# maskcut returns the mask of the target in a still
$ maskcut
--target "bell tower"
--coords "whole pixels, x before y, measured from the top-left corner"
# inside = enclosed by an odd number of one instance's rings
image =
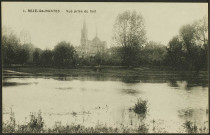
[[[87,53],[88,40],[87,33],[88,35],[88,30],[86,25],[86,21],[84,17],[83,26],[81,30],[81,39],[82,53],[85,53],[83,54]]]

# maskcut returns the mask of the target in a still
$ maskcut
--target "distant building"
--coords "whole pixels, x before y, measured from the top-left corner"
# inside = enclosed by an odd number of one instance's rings
[[[76,47],[76,49],[79,55],[79,57],[83,57],[94,56],[98,53],[102,54],[103,53],[106,51],[107,45],[106,41],[101,41],[98,36],[96,30],[96,35],[92,40],[88,40],[88,31],[85,20],[84,20],[82,29],[81,30],[81,37],[80,46]]]

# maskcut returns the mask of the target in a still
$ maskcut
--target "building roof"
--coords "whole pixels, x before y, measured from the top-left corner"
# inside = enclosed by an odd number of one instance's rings
[[[91,41],[96,42],[101,42],[101,41],[97,36]]]

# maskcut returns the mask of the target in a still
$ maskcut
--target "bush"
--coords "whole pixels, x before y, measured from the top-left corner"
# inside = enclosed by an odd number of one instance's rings
[[[190,121],[186,121],[183,125],[186,130],[187,133],[197,133],[197,131],[198,129],[196,124]]]
[[[145,100],[144,100],[140,98],[139,99],[138,97],[137,102],[134,107],[134,109],[133,109],[135,113],[140,114],[146,114],[147,112],[148,107],[147,106],[147,102],[149,101]]]
[[[143,123],[139,125],[138,130],[137,128],[138,133],[148,133],[149,130],[148,125],[147,125],[144,123]]]
[[[195,123],[197,122],[193,122],[186,120],[183,124],[183,126],[185,130],[186,133],[192,133],[190,134],[195,133],[209,133],[209,131],[208,126],[205,126],[205,121],[203,126],[199,126]]]
[[[27,126],[29,127],[32,132],[39,133],[42,131],[43,131],[44,123],[41,113],[42,112],[38,112],[38,115],[36,115],[33,113],[31,113],[30,117],[30,121]]]
[[[9,121],[5,123],[6,122],[2,122],[2,131],[5,133],[14,133],[16,128],[16,125],[15,114],[12,110],[12,109],[11,107],[11,112],[9,114],[10,116],[10,120]]]

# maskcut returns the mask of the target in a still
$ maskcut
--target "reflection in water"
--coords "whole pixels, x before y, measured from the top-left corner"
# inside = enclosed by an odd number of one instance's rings
[[[84,76],[34,76],[28,75],[21,78],[14,76],[10,73],[10,75],[4,74],[3,85],[3,106],[4,112],[3,117],[3,121],[9,120],[10,107],[13,107],[16,119],[19,123],[24,122],[26,117],[32,112],[36,112],[40,109],[43,113],[43,117],[47,126],[52,127],[55,123],[60,121],[63,124],[81,124],[87,126],[94,126],[99,122],[112,127],[120,127],[122,123],[127,126],[132,128],[140,126],[141,124],[142,128],[148,125],[151,132],[161,129],[170,132],[176,132],[179,130],[179,126],[187,120],[195,121],[199,124],[208,121],[208,113],[206,113],[208,106],[208,79],[203,75],[196,76],[192,77],[186,74],[154,72],[149,73],[147,72],[137,76],[115,77],[106,75]],[[148,106],[149,112],[145,115],[139,115],[128,109],[134,106],[138,98],[141,97],[148,100]],[[146,125],[142,125],[143,122]]]
[[[123,76],[121,81],[127,83],[139,83],[140,81],[140,80],[139,76]]]
[[[140,92],[134,89],[122,89],[122,91],[121,89],[122,93],[132,95],[136,95],[140,93]]]
[[[179,87],[176,80],[174,79],[169,79],[169,86],[177,88],[178,87]]]
[[[184,109],[178,110],[178,116],[185,121],[192,121],[200,124],[206,121],[207,121],[207,119],[204,121],[203,121],[206,117],[206,110],[205,112],[204,108],[186,108]],[[208,116],[207,117],[208,119]]]
[[[28,85],[32,83],[24,83],[10,82],[3,82],[2,84],[4,87],[9,86],[13,86],[24,85]]]
[[[55,89],[64,90],[71,90],[73,88],[71,87],[58,87]]]
[[[180,78],[173,78],[169,79],[169,82],[171,83],[169,83],[171,87],[179,87],[182,83],[186,84],[186,89],[189,90],[193,87],[197,86],[208,87],[208,76],[206,75],[200,74],[202,75],[194,74],[185,74],[185,76],[181,76]]]
[[[193,115],[194,110],[191,108],[186,108],[184,109],[178,110],[179,116],[181,117],[188,118],[186,117],[191,118]]]

